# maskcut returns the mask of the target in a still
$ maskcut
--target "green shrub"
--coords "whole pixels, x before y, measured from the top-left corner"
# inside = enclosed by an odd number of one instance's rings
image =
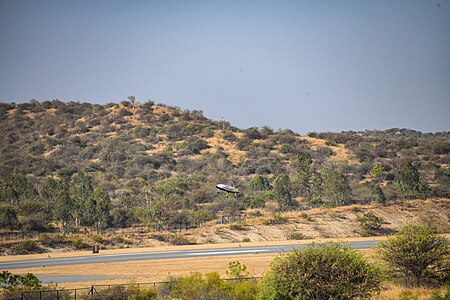
[[[232,295],[231,299],[246,300],[252,300],[256,299],[256,296],[258,292],[258,286],[256,281],[244,281],[242,282],[234,283],[233,288]]]
[[[39,235],[39,242],[43,245],[52,247],[56,245],[62,245],[67,243],[68,242],[65,236],[61,234],[53,235],[54,236],[47,234],[44,233]]]
[[[251,239],[248,237],[246,237],[242,239],[242,242],[251,242]]]
[[[132,241],[123,237],[119,235],[115,235],[117,236],[114,236],[114,238],[112,238],[111,242],[115,244],[129,244],[129,245],[133,243]]]
[[[204,275],[204,277],[199,273],[192,273],[191,275],[174,279],[172,284],[171,295],[176,299],[192,300],[197,299],[231,299],[230,295],[232,291],[232,287],[231,283],[224,281],[218,273],[209,273]]]
[[[433,285],[437,285],[450,282],[450,242],[444,237],[437,235],[429,225],[413,224],[406,224],[398,233],[379,244],[378,251],[381,257],[388,265],[393,273],[397,275],[405,284],[414,286]]]
[[[91,247],[81,238],[76,238],[71,241],[73,247],[78,250],[85,249]]]
[[[383,222],[382,218],[377,216],[371,212],[369,212],[357,218],[360,224],[361,232],[362,236],[369,236],[379,234],[381,230],[381,226]]]
[[[309,246],[305,249],[300,251],[295,250],[289,254],[276,257],[272,263],[269,271],[260,282],[260,290],[257,299],[363,299],[380,290],[383,279],[383,272],[378,266],[368,263],[360,252],[339,244],[331,243],[330,244]]]
[[[92,239],[97,243],[103,243],[104,241],[102,236],[97,234],[93,234],[95,235],[92,235]]]
[[[17,249],[15,250],[22,251],[33,252],[39,249],[36,242],[32,240],[24,240],[24,241],[17,243],[15,248]]]
[[[249,277],[250,274],[249,273],[247,270],[247,269],[246,265],[242,264],[238,261],[231,261],[233,262],[229,262],[228,269],[226,272],[231,278],[238,278],[240,279]]]
[[[0,287],[10,291],[20,289],[27,289],[35,290],[40,288],[41,284],[40,280],[36,276],[31,273],[27,273],[26,275],[16,275],[12,274],[8,271],[2,271],[0,274]]]
[[[229,225],[229,228],[232,230],[244,230],[248,229],[245,227],[248,226],[246,222],[241,220],[242,221],[238,221],[233,223]]]
[[[290,234],[288,238],[290,240],[301,240],[306,238],[303,233],[299,232],[294,232]]]
[[[274,213],[271,218],[262,220],[262,224],[265,225],[270,225],[283,224],[287,223],[288,219],[281,214],[279,213]]]
[[[156,299],[157,295],[156,291],[152,288],[148,288],[140,287],[137,285],[132,285],[127,288],[130,293],[130,299],[137,300],[149,300]]]
[[[178,234],[174,234],[170,237],[169,242],[173,245],[192,245],[196,244],[195,240],[186,238],[187,237],[181,236],[176,235]]]
[[[171,278],[169,282],[160,286],[158,290],[158,296],[162,299],[181,299],[185,300],[204,299],[211,299],[232,300],[236,299],[241,300],[254,300],[256,296],[258,288],[256,281],[242,281],[242,277],[240,280],[226,280],[221,278],[219,274],[214,272],[203,275],[199,273],[192,273],[186,277]]]

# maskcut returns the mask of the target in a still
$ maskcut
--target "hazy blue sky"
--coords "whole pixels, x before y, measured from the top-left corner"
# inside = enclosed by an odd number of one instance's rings
[[[423,131],[450,131],[450,0],[425,1],[229,1],[78,1],[38,1],[0,0],[0,102],[25,102],[32,98],[39,100],[54,99],[101,103],[120,102],[133,94],[140,103],[148,99],[186,109],[201,109],[207,117],[218,120],[222,117],[240,128],[267,125],[275,129],[289,128],[299,132],[380,129],[406,127]]]

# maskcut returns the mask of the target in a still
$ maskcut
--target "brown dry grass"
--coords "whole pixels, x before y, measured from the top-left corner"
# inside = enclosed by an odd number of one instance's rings
[[[247,269],[252,276],[261,277],[266,273],[273,259],[278,254],[250,254],[246,255],[215,257],[205,257],[181,259],[150,260],[144,261],[137,261],[114,263],[91,264],[67,266],[14,269],[14,273],[21,274],[30,272],[37,275],[99,275],[107,277],[121,276],[126,278],[121,279],[99,280],[100,281],[81,283],[71,283],[63,284],[65,288],[88,286],[94,284],[105,284],[126,283],[132,280],[138,282],[157,282],[166,280],[171,276],[185,276],[193,272],[207,273],[214,272],[218,272],[221,276],[225,276],[228,269],[228,264],[233,261],[238,261],[247,266]],[[372,256],[373,251],[364,251],[365,255]]]
[[[207,143],[211,146],[211,149],[204,150],[202,153],[211,152],[213,153],[217,151],[218,146],[222,147],[224,152],[228,155],[228,160],[229,160],[234,164],[238,164],[245,158],[246,154],[246,152],[238,149],[235,144],[225,140],[221,137],[222,131],[218,130],[214,132],[214,136],[206,139]],[[240,135],[235,134],[238,136]]]
[[[326,140],[305,136],[303,137],[299,137],[299,139],[307,141],[311,146],[311,148],[315,151],[320,147],[327,147],[331,149],[334,153],[334,155],[330,157],[330,160],[334,162],[343,161],[351,165],[354,164],[359,164],[358,160],[357,160],[352,156],[350,151],[344,147],[346,146],[342,144],[338,144],[334,146],[329,145],[331,146],[326,145]]]
[[[248,271],[254,275],[260,277],[266,272],[275,254],[252,254],[252,255],[217,257],[208,257],[196,258],[138,261],[114,263],[76,265],[70,266],[48,267],[16,269],[12,271],[17,274],[22,274],[30,272],[36,275],[52,274],[53,275],[85,275],[118,276],[128,277],[140,282],[153,282],[164,281],[170,276],[184,276],[189,274],[193,271],[202,273],[217,272],[225,277],[229,262],[238,260],[247,266]],[[122,283],[129,281],[129,279],[113,280]],[[96,281],[95,284],[100,284],[107,281]],[[90,286],[94,282],[90,282],[85,284]]]
[[[434,289],[426,288],[405,288],[400,286],[394,285],[389,285],[384,289],[382,290],[378,298],[376,299],[383,300],[396,300],[400,299],[402,292],[407,291],[411,292],[416,296],[418,300],[429,300],[432,294],[433,290]],[[444,289],[441,289],[441,292],[444,292]]]

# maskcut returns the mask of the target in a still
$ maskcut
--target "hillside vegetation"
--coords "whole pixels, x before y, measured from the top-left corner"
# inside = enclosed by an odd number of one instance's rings
[[[24,104],[0,103],[0,227],[6,230],[49,230],[59,228],[68,231],[84,226],[101,228],[129,226],[136,223],[164,227],[180,224],[196,224],[216,218],[218,214],[238,214],[241,210],[262,208],[272,212],[390,201],[408,199],[437,197],[450,198],[450,132],[424,133],[407,129],[392,129],[381,131],[326,133],[312,133],[302,136],[288,129],[275,131],[269,127],[238,129],[225,122],[206,119],[200,110],[189,111],[152,102],[136,103],[132,96],[129,101],[104,105],[53,100],[41,102],[33,100]],[[217,193],[215,186],[218,182],[237,186],[241,192],[235,197]]]

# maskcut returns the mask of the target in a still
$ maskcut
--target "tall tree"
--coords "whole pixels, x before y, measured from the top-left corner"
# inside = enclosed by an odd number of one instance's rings
[[[107,226],[108,216],[109,218],[111,206],[111,201],[108,194],[103,188],[97,187],[94,189],[93,196],[96,206],[96,222],[98,223],[99,227],[103,228]]]
[[[310,154],[306,152],[303,152],[298,155],[296,160],[294,163],[295,172],[294,175],[293,184],[297,193],[309,202],[317,198],[321,191],[321,179],[320,175],[312,166],[312,159]]]
[[[282,174],[277,177],[274,182],[274,187],[273,189],[275,198],[279,205],[279,209],[282,210],[287,210],[288,208],[296,206],[297,204],[293,197],[291,193],[292,188],[289,176],[286,174]]]
[[[336,206],[343,205],[350,199],[351,195],[351,189],[344,175],[340,173],[329,167],[324,167],[326,168],[321,169],[321,174],[323,185],[323,196],[325,200],[331,203]]]
[[[9,204],[0,204],[0,228],[9,228],[10,230],[17,229],[19,226],[19,222],[17,216],[17,214],[15,208]]]
[[[34,186],[30,183],[25,175],[18,173],[20,174],[13,174],[2,184],[0,192],[0,200],[8,201],[12,204],[18,204],[21,200],[34,198],[38,195],[37,191]]]
[[[420,175],[419,171],[418,166],[410,161],[406,161],[396,170],[395,175],[395,181],[398,185],[403,196],[408,197],[417,197],[421,191],[421,186]]]
[[[91,220],[91,215],[95,213],[95,203],[93,204],[90,198],[93,191],[93,187],[92,178],[82,172],[77,172],[71,176],[69,189],[70,197],[73,201],[73,215],[75,222],[76,227],[82,223],[88,223],[93,220]]]
[[[386,197],[383,191],[380,186],[381,185],[376,184],[372,186],[372,192],[375,197],[375,201],[381,203],[386,203]]]
[[[248,186],[249,190],[254,191],[267,191],[272,189],[269,179],[265,176],[258,174],[249,182]]]

